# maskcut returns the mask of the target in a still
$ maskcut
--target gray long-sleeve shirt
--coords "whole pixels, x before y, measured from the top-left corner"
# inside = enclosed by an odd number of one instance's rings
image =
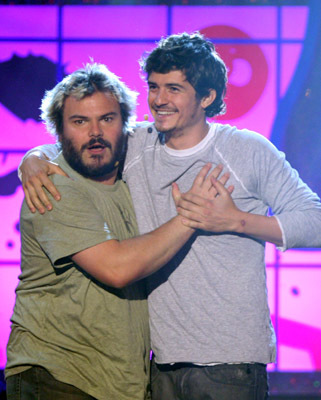
[[[149,305],[152,346],[158,363],[186,362],[204,363],[221,362],[256,362],[267,363],[275,361],[275,338],[267,302],[264,242],[243,235],[231,234],[214,234],[199,232],[195,240],[189,242],[168,265],[149,278]],[[237,206],[243,211],[263,215],[271,208],[279,223],[283,238],[283,250],[294,247],[321,247],[321,206],[318,198],[300,179],[297,173],[285,160],[284,154],[278,151],[270,142],[260,135],[246,130],[240,131],[228,125],[213,124],[207,136],[196,146],[190,149],[177,151],[162,144],[152,124],[141,125],[129,139],[128,151],[124,174],[132,195],[140,232],[145,233],[154,229],[176,215],[175,207],[171,196],[171,183],[177,182],[182,192],[187,191],[202,166],[209,162],[215,166],[221,162],[231,175],[229,183],[235,186],[232,196]]]

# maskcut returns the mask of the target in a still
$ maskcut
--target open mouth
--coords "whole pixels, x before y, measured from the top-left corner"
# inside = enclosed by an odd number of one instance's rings
[[[90,150],[101,150],[105,148],[107,146],[98,143],[97,144],[91,145],[87,147]]]
[[[102,153],[107,146],[103,145],[105,144],[98,143],[97,143],[87,146],[87,150],[92,154],[97,154]]]

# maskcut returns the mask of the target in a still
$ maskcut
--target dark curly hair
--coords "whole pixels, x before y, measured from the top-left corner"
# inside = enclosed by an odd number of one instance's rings
[[[156,48],[140,59],[140,63],[141,69],[145,76],[149,77],[152,72],[165,74],[173,70],[181,70],[185,75],[188,82],[192,85],[196,92],[197,97],[200,99],[209,95],[211,89],[216,90],[216,98],[205,110],[207,117],[212,117],[216,115],[224,114],[226,110],[224,99],[226,93],[227,79],[227,70],[224,63],[216,51],[214,45],[208,40],[203,37],[199,32],[191,34],[185,33],[172,35],[165,38],[161,39]]]

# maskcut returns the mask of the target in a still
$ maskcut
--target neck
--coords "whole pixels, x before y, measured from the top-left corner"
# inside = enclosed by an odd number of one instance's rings
[[[107,185],[111,185],[115,184],[116,180],[117,180],[118,168],[108,174],[104,176],[95,178],[96,177],[94,177],[89,178],[93,180],[96,182],[103,183],[101,184]]]
[[[200,125],[194,126],[187,130],[180,130],[165,132],[165,142],[167,146],[173,149],[178,150],[182,150],[190,148],[195,146],[204,139],[208,132],[210,127],[206,120]]]

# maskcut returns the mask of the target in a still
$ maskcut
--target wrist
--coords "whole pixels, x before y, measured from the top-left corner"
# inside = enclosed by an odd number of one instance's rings
[[[176,220],[176,221],[178,228],[180,231],[181,232],[191,236],[196,230],[196,229],[189,226],[188,221],[190,221],[186,218],[180,215],[178,215],[173,218]]]
[[[48,157],[42,152],[38,150],[35,150],[31,152],[25,157],[25,160],[31,159],[33,158],[43,160],[48,160]]]
[[[238,216],[237,214],[236,223],[236,228],[235,232],[238,233],[242,234],[245,233],[248,221],[248,213],[240,211],[239,212]]]

